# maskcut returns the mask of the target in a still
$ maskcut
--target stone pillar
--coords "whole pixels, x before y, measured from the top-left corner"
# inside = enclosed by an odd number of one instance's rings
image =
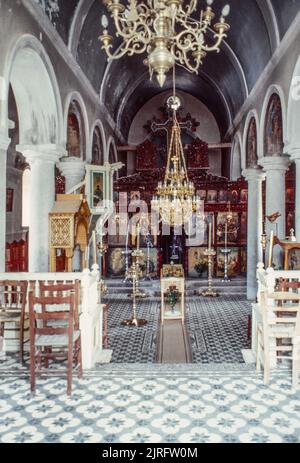
[[[297,242],[300,242],[300,144],[299,146],[291,148],[289,151],[290,157],[291,155],[291,160],[295,162],[296,168],[296,188],[295,197],[296,201],[295,206],[295,229]]]
[[[29,232],[29,272],[49,272],[49,232],[48,227],[49,213],[53,207],[55,199],[55,165],[64,152],[55,145],[20,146],[17,147],[18,151],[22,152],[30,166],[31,172],[30,195],[30,209]]]
[[[10,141],[8,137],[0,135],[0,272],[5,272],[6,238],[6,178],[7,172],[6,168],[7,162],[7,151]]]
[[[286,235],[286,189],[285,176],[290,164],[289,158],[285,157],[274,156],[272,157],[266,157],[261,160],[260,163],[266,173],[266,216],[279,212],[282,215],[276,220],[275,225],[266,220],[266,232],[269,237],[271,230],[281,239],[285,239]],[[273,261],[276,267],[280,267],[282,264],[282,251],[279,246],[275,246],[273,254]]]
[[[258,262],[261,262],[263,258],[262,254],[261,237],[263,230],[263,219],[262,196],[262,183],[265,178],[265,174],[259,169],[254,168],[250,168],[243,171],[242,175],[244,176],[248,183],[248,220],[247,243],[247,298],[250,300],[255,300],[257,295],[257,284],[256,271]]]
[[[58,167],[62,174],[65,178],[66,185],[65,192],[67,193],[70,191],[83,180],[83,178],[85,175],[85,162],[79,158],[75,157],[65,157],[59,162]]]

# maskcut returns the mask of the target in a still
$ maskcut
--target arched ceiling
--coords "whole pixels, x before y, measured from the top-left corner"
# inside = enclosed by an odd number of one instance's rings
[[[219,54],[212,53],[206,58],[198,77],[183,70],[178,69],[177,87],[199,98],[214,114],[219,125],[221,133],[224,134],[267,64],[279,42],[285,34],[300,8],[300,0],[215,0],[213,6],[217,16],[228,1],[231,7],[229,21],[231,28]],[[52,11],[52,21],[72,52],[113,117],[126,138],[130,126],[130,122],[141,106],[161,90],[156,82],[150,82],[141,56],[127,57],[109,64],[98,39],[102,32],[101,19],[102,14],[107,11],[101,0],[44,0],[35,0],[43,5],[46,12],[50,18],[51,13],[47,5],[57,4],[56,12]],[[205,0],[199,0],[199,10],[205,6]],[[170,87],[171,82],[169,78],[163,91]],[[113,24],[110,33],[115,36]]]

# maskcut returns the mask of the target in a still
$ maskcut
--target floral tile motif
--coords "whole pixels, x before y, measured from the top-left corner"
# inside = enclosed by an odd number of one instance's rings
[[[0,442],[21,443],[47,442],[52,443],[66,442],[123,443],[237,443],[241,442],[262,443],[300,443],[300,409],[299,390],[292,390],[290,372],[286,370],[273,373],[269,388],[264,386],[261,374],[249,369],[238,368],[233,365],[224,369],[185,366],[137,365],[133,368],[110,365],[84,374],[82,381],[74,377],[72,397],[66,396],[66,381],[54,378],[37,381],[37,395],[30,395],[28,378],[0,378]]]

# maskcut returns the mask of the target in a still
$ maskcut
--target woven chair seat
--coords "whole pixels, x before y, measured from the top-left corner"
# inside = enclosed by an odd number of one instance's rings
[[[61,335],[36,335],[35,340],[35,345],[38,347],[46,346],[59,347],[64,347],[68,345],[68,335],[63,334]],[[74,331],[73,334],[73,343],[75,343],[77,339],[78,339],[80,335],[80,331]]]

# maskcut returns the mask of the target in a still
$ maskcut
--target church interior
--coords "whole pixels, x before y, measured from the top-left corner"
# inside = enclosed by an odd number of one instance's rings
[[[227,0],[155,0],[1,0],[0,13],[0,443],[300,443],[300,15],[300,0]]]

